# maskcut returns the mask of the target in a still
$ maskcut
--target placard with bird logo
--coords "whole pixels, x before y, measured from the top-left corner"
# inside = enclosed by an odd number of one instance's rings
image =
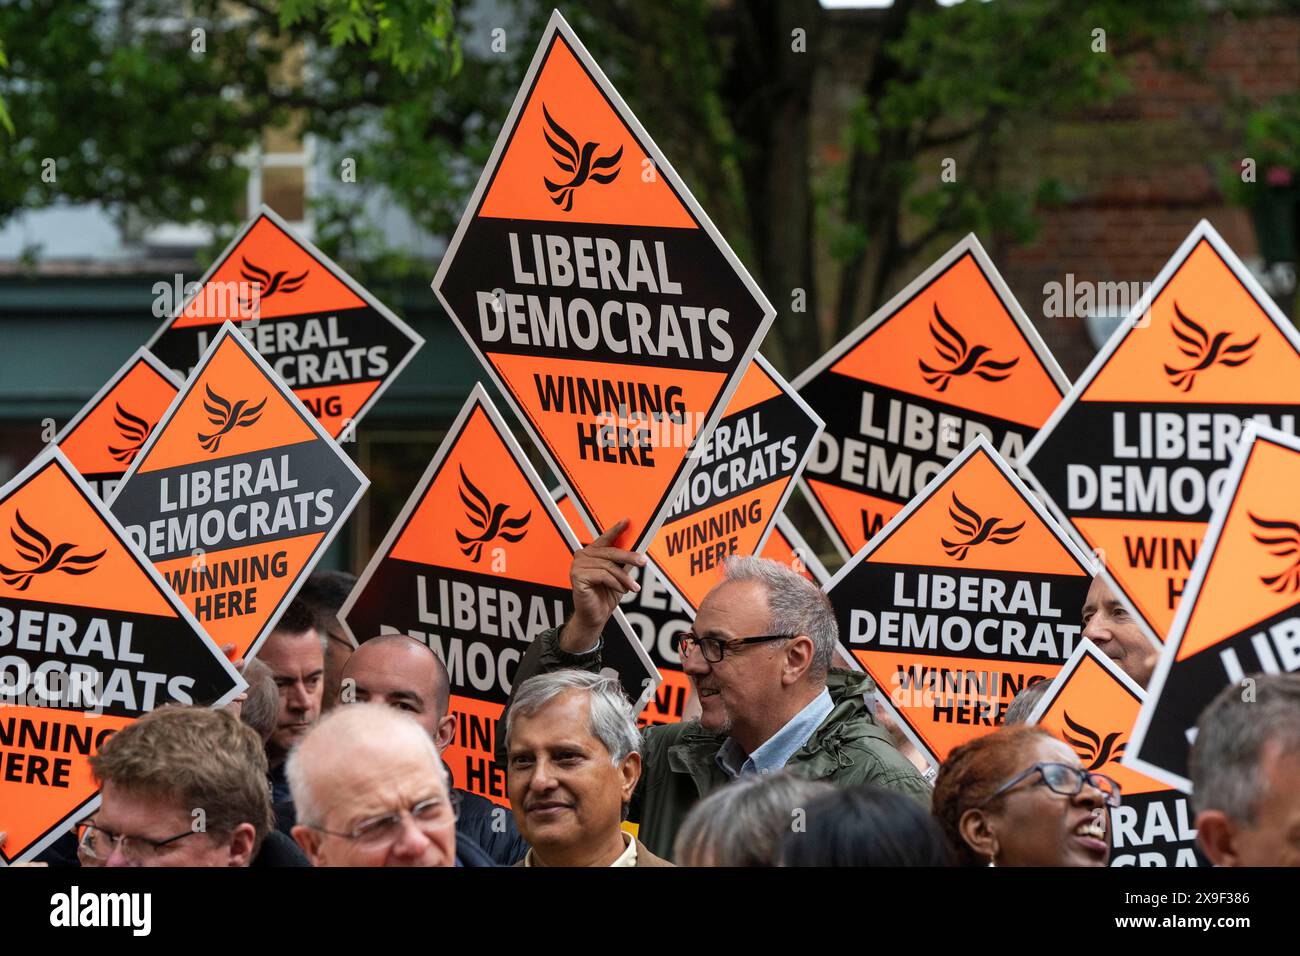
[[[197,367],[132,462],[108,505],[219,646],[232,642],[241,656],[252,656],[351,513],[370,482],[234,325],[227,322],[217,333]]]
[[[1164,645],[1124,763],[1188,793],[1192,790],[1188,760],[1198,717],[1215,696],[1230,687],[1250,701],[1257,675],[1300,671],[1300,455],[1300,438],[1251,422],[1225,475],[1222,495],[1213,512],[1167,640]]]
[[[559,12],[553,13],[484,170],[433,281],[434,292],[566,488],[589,530],[629,520],[618,546],[644,553],[697,463],[697,453],[718,422],[775,315],[775,309]]]
[[[865,670],[877,685],[878,696],[906,734],[936,767],[955,746],[1000,727],[1012,698],[1031,682],[1055,676],[1082,638],[1081,612],[1092,578],[1091,561],[1070,540],[987,440],[981,436],[971,443],[832,578],[825,588],[835,609],[841,643],[851,662]]]
[[[1026,477],[1044,493],[1053,513],[1085,547],[1104,554],[1103,574],[1134,613],[1150,639],[1158,645],[1169,633],[1212,510],[1223,494],[1229,464],[1247,420],[1295,433],[1300,422],[1300,335],[1214,228],[1202,220],[1183,242],[1024,452]]]
[[[860,548],[978,435],[984,435],[1003,458],[1015,465],[1031,437],[1055,408],[1070,385],[1051,353],[975,236],[969,234],[793,381],[793,385],[826,424],[799,482],[837,549],[846,560]]]
[[[99,794],[89,763],[105,740],[144,714],[167,704],[224,705],[247,685],[162,577],[57,446],[50,446],[0,490],[0,726],[0,831],[8,835],[0,854],[0,866],[30,860],[98,807]]]
[[[257,349],[335,439],[353,440],[355,427],[424,343],[421,336],[270,208],[264,205],[240,230],[208,270],[188,291],[147,345],[182,378],[189,375],[223,322],[235,320]]]
[[[562,625],[572,610],[569,569],[579,543],[481,384],[475,386],[408,500],[338,614],[354,644],[390,633],[404,633],[427,644],[446,663],[457,732],[443,756],[457,785],[503,804],[507,803],[504,770],[494,761],[495,726],[510,695],[515,670],[524,652],[544,630]],[[638,709],[653,696],[660,675],[619,611],[605,628],[603,658]]]

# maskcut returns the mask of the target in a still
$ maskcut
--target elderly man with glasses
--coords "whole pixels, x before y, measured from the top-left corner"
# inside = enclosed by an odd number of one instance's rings
[[[456,834],[458,806],[434,742],[412,717],[379,703],[360,703],[333,710],[313,727],[288,759],[287,774],[299,820],[291,832],[314,866],[370,867],[375,866],[410,867],[494,866],[480,847]]]
[[[638,836],[653,853],[668,858],[678,829],[694,803],[737,776],[786,769],[797,776],[848,786],[869,783],[900,791],[929,807],[930,789],[915,768],[897,751],[889,733],[876,723],[865,698],[875,687],[866,675],[831,667],[837,641],[837,624],[828,599],[815,585],[778,562],[749,557],[728,559],[721,580],[702,602],[692,630],[678,639],[683,667],[693,683],[702,710],[698,719],[643,730],[643,779],[632,798],[630,818],[639,824]],[[517,688],[533,675],[571,667],[597,672],[602,668],[601,630],[625,594],[638,588],[625,567],[645,565],[645,557],[612,546],[627,522],[620,522],[576,554],[570,571],[575,609],[563,628],[542,633],[521,661],[513,682]],[[504,764],[503,721],[498,723],[498,758]]]

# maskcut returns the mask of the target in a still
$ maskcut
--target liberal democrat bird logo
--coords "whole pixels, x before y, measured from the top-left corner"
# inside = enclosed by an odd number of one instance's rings
[[[482,533],[472,537],[457,530],[455,534],[463,553],[476,563],[480,560],[484,545],[498,537],[509,542],[518,542],[525,537],[531,514],[531,509],[521,517],[505,519],[507,504],[503,503],[492,505],[489,500],[469,479],[461,466],[460,471],[462,486],[458,489],[460,497],[466,507],[466,518]]]
[[[1258,334],[1251,341],[1227,345],[1229,332],[1218,332],[1211,337],[1204,327],[1183,313],[1176,302],[1173,307],[1178,319],[1171,326],[1174,336],[1182,342],[1178,347],[1180,352],[1194,360],[1194,364],[1184,368],[1175,368],[1166,364],[1164,369],[1172,385],[1186,392],[1191,390],[1199,373],[1207,370],[1216,364],[1228,367],[1240,366],[1252,357],[1252,349],[1259,340]]]
[[[1278,557],[1289,558],[1291,563],[1279,574],[1261,576],[1261,582],[1278,593],[1300,591],[1300,525],[1293,521],[1261,519],[1248,511],[1250,519],[1264,534],[1257,533],[1253,535],[1256,541],[1267,546],[1271,554]]]
[[[1126,750],[1126,742],[1118,742],[1122,732],[1112,732],[1103,739],[1097,733],[1073,720],[1066,711],[1063,715],[1064,721],[1077,737],[1065,732],[1061,735],[1073,747],[1088,772],[1096,770],[1113,760],[1117,760]]]
[[[566,212],[571,210],[574,191],[589,181],[606,184],[616,179],[620,171],[618,165],[622,157],[623,149],[621,145],[610,155],[593,159],[594,152],[601,144],[594,142],[587,142],[579,148],[575,138],[555,121],[543,104],[542,108],[546,124],[550,130],[543,129],[544,137],[554,153],[554,162],[562,170],[572,175],[568,182],[556,183],[545,177],[543,181],[551,195],[552,201]]]
[[[1010,377],[1011,371],[1019,362],[1018,356],[1002,362],[987,356],[991,348],[984,345],[969,347],[966,340],[950,322],[946,321],[935,302],[933,309],[935,320],[930,323],[930,330],[935,342],[935,349],[941,359],[952,364],[947,368],[935,368],[924,361],[918,361],[925,382],[940,392],[944,392],[953,378],[971,374],[990,382],[1000,382]]]
[[[249,261],[246,257],[241,257],[244,267],[240,272],[243,278],[260,286],[259,299],[266,299],[277,294],[290,294],[300,290],[310,270],[305,270],[298,275],[286,277],[288,270],[279,270],[273,274]],[[250,307],[252,302],[251,298],[247,300],[240,299],[246,308]]]
[[[108,446],[108,451],[115,460],[124,464],[130,464],[148,437],[153,427],[150,423],[126,410],[120,403],[115,403],[116,407],[114,422],[126,443],[123,447]]]
[[[230,402],[213,391],[212,386],[205,386],[208,399],[204,401],[203,408],[209,415],[209,422],[217,427],[216,431],[207,435],[200,433],[196,436],[204,450],[215,453],[219,448],[221,439],[234,428],[251,426],[259,420],[267,399],[263,398],[258,404],[249,407],[247,399],[241,399],[232,406]]]
[[[953,507],[948,508],[956,530],[967,537],[963,540],[952,541],[941,537],[941,542],[947,554],[959,561],[963,561],[971,548],[987,541],[999,545],[1009,544],[1017,540],[1020,531],[1024,526],[1024,520],[1013,526],[1003,526],[1001,517],[983,518],[974,510],[963,503],[954,492],[952,496]]]
[[[93,570],[99,561],[106,553],[106,549],[92,555],[76,555],[70,553],[76,545],[70,542],[53,545],[50,539],[24,520],[20,512],[15,512],[16,527],[11,527],[10,534],[15,543],[18,556],[28,563],[28,567],[12,568],[0,563],[0,574],[7,585],[16,586],[17,590],[26,590],[35,576],[57,571],[71,575],[83,575]]]

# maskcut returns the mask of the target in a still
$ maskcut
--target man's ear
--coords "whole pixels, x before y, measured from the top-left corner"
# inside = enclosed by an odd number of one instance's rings
[[[301,824],[297,824],[291,828],[291,836],[298,844],[308,858],[313,867],[321,865],[318,854],[320,834],[311,828]]]
[[[456,728],[456,720],[455,715],[449,713],[437,722],[434,743],[440,755],[453,742]]]
[[[623,778],[622,789],[622,799],[625,804],[630,801],[634,792],[642,772],[642,759],[639,753],[633,752],[623,759],[620,769]]]
[[[1232,819],[1224,811],[1211,809],[1203,811],[1197,816],[1195,823],[1198,841],[1206,855],[1215,866],[1240,866],[1239,854],[1236,846],[1237,840],[1237,829]]]
[[[804,678],[811,666],[815,653],[815,646],[811,638],[805,635],[800,635],[787,642],[784,648],[785,655],[782,679],[782,683],[786,686],[793,685]]]
[[[253,855],[256,838],[256,829],[251,823],[241,823],[233,830],[229,846],[230,858],[229,865],[233,867],[246,867],[250,865]]]
[[[988,816],[983,810],[969,809],[961,817],[958,824],[959,833],[967,844],[977,856],[992,861],[996,858],[999,848],[999,840]]]

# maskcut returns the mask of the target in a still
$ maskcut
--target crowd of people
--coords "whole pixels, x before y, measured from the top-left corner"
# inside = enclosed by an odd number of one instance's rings
[[[428,645],[404,635],[373,636],[354,651],[336,616],[354,580],[342,571],[314,574],[253,660],[241,663],[248,690],[226,709],[169,706],[153,711],[110,737],[91,762],[103,798],[94,816],[40,857],[52,865],[111,866],[1106,866],[1111,853],[1110,811],[1125,799],[1116,781],[1085,768],[1071,746],[1025,720],[1046,682],[1029,685],[1012,703],[1004,726],[952,750],[930,783],[901,735],[877,716],[871,679],[837,665],[838,631],[828,598],[817,586],[776,561],[733,557],[678,646],[700,708],[696,718],[639,729],[633,704],[603,667],[601,633],[645,558],[612,546],[621,524],[576,554],[571,569],[574,610],[565,624],[536,638],[518,666],[509,703],[497,725],[496,760],[504,770],[510,808],[459,788],[440,757],[456,734],[447,669]],[[1300,674],[1254,676],[1251,695],[1227,686],[1200,717],[1191,757],[1195,823],[1202,852],[1217,865],[1300,865]],[[1140,686],[1149,683],[1158,653],[1099,577],[1082,608],[1083,632]]]

